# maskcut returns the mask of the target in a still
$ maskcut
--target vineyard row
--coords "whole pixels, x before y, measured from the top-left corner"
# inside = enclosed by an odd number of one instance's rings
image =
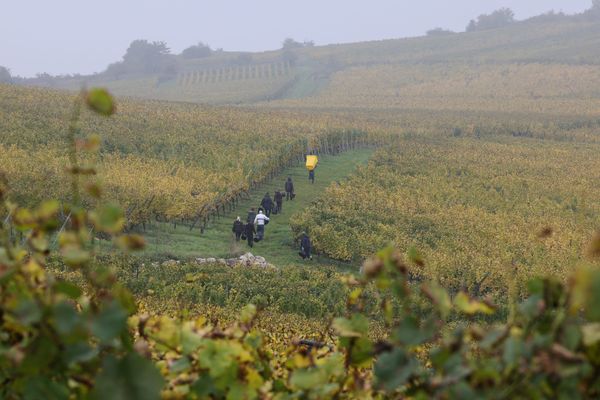
[[[263,162],[253,167],[247,175],[247,180],[219,195],[212,201],[200,206],[196,215],[169,218],[152,212],[154,204],[158,199],[149,192],[147,198],[129,205],[124,211],[127,231],[135,231],[144,230],[155,222],[174,224],[173,228],[184,227],[190,230],[198,229],[201,235],[209,223],[215,221],[229,211],[234,211],[240,202],[250,197],[250,191],[254,190],[276,178],[286,168],[303,163],[305,154],[309,152],[320,155],[335,155],[343,152],[360,148],[373,147],[380,147],[389,142],[390,138],[378,135],[371,135],[364,131],[356,130],[332,131],[317,137],[301,139],[287,145],[279,152],[280,156]],[[69,222],[71,215],[61,208],[59,218],[61,225],[66,226]],[[10,230],[11,241],[21,242],[25,239],[22,233]],[[191,193],[190,196],[198,196],[200,193]],[[7,221],[11,219],[9,214]]]
[[[387,138],[369,135],[365,131],[354,130],[334,131],[317,138],[299,140],[289,145],[282,151],[280,156],[256,166],[249,176],[248,181],[220,195],[214,202],[204,205],[194,218],[175,218],[170,220],[164,219],[157,215],[153,216],[144,216],[144,211],[149,207],[153,200],[148,198],[147,203],[136,205],[125,213],[128,221],[141,221],[137,223],[128,222],[128,230],[145,228],[146,224],[155,221],[172,223],[174,227],[181,226],[189,228],[189,230],[198,229],[203,233],[208,223],[219,218],[228,211],[233,211],[242,200],[248,199],[251,191],[271,181],[279,175],[284,169],[304,162],[304,156],[308,151],[320,155],[335,155],[343,152],[360,148],[373,147],[379,147],[387,142]]]
[[[291,73],[292,67],[289,62],[274,63],[251,65],[232,67],[215,68],[186,72],[178,75],[177,82],[179,86],[186,86],[198,84],[211,83],[236,80],[257,79],[263,79],[276,78],[289,75]]]

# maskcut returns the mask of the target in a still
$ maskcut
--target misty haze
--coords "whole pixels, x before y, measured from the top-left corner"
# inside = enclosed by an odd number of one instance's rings
[[[4,3],[0,17],[0,257],[0,399],[600,399],[600,22],[600,0],[377,1],[277,2],[106,1],[101,3],[23,0]]]

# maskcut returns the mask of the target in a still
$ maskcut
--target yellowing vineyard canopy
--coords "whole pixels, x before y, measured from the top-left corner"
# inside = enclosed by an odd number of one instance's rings
[[[306,168],[310,171],[314,170],[316,167],[318,163],[318,157],[315,155],[308,155],[306,158]]]

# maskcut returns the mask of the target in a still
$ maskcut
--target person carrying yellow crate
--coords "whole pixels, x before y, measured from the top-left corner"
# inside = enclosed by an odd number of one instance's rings
[[[314,185],[315,175],[315,170],[317,166],[318,162],[318,156],[316,155],[307,155],[306,158],[306,168],[308,169],[309,173],[309,179]]]

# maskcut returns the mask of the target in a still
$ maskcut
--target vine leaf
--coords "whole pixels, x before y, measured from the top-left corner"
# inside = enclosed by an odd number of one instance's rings
[[[86,97],[86,103],[89,108],[93,111],[101,115],[105,116],[109,116],[113,114],[116,110],[115,102],[112,96],[106,89],[100,88],[94,88],[87,92]]]

